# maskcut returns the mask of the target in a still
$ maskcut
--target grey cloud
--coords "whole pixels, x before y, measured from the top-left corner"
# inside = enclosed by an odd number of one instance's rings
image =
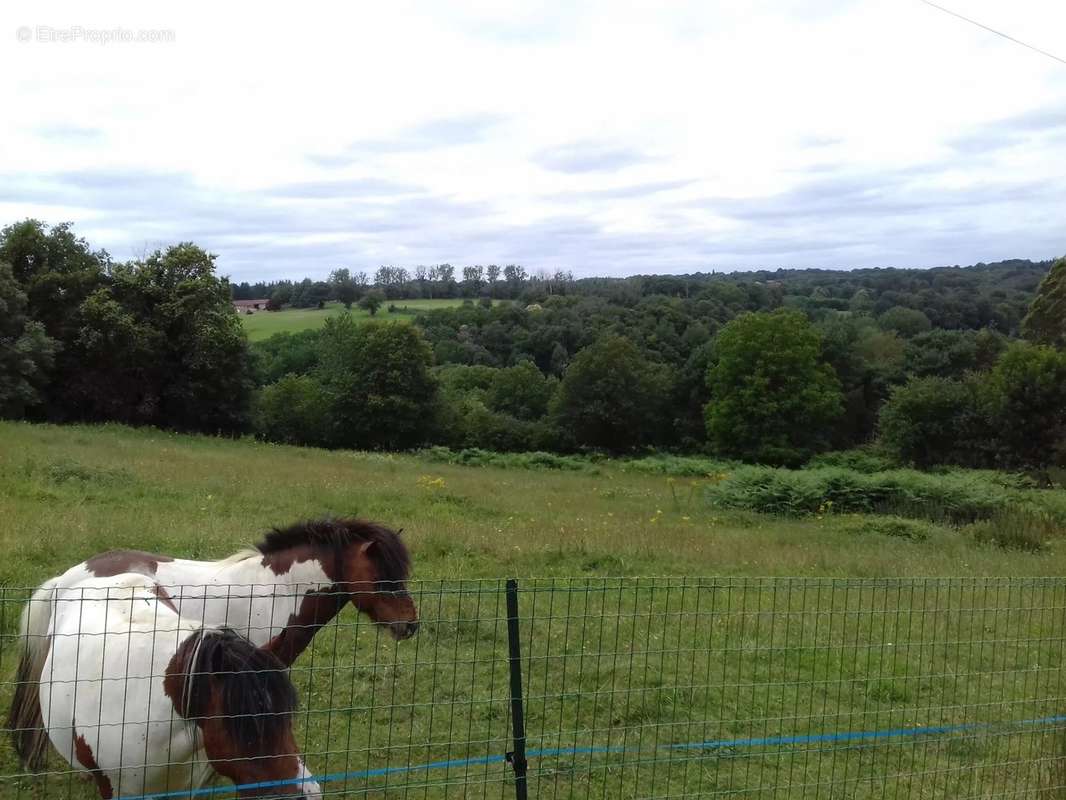
[[[313,154],[306,157],[319,166],[326,168],[335,168],[356,163],[368,155],[373,155],[422,151],[476,143],[484,140],[492,129],[504,121],[506,117],[496,114],[474,114],[461,116],[433,119],[400,132],[395,136],[377,139],[356,140],[339,153]]]
[[[800,138],[798,143],[805,148],[821,148],[830,147],[842,143],[843,139],[834,136],[818,135],[808,135]]]
[[[254,192],[227,191],[201,186],[184,175],[166,172],[94,170],[46,174],[0,175],[0,200],[49,206],[88,209],[92,220],[78,224],[78,232],[120,257],[140,251],[141,242],[164,243],[190,239],[219,255],[219,270],[237,279],[320,276],[339,265],[363,271],[382,264],[522,262],[531,268],[567,268],[580,275],[790,266],[926,266],[939,263],[970,263],[1010,256],[1043,257],[1066,250],[1066,239],[1056,221],[1066,214],[1066,188],[1053,180],[1005,182],[961,190],[937,187],[938,164],[881,172],[836,171],[810,174],[794,188],[769,197],[739,199],[721,196],[657,204],[656,227],[648,232],[607,229],[594,217],[597,199],[639,198],[683,187],[686,181],[659,181],[593,189],[577,194],[582,213],[565,213],[527,224],[512,223],[500,207],[381,180],[302,182]],[[731,221],[729,228],[702,224],[700,214]]]
[[[87,143],[102,140],[104,135],[100,129],[69,124],[44,125],[35,129],[35,133],[42,138],[55,141],[61,141]]]
[[[1018,115],[1001,119],[972,130],[951,140],[950,144],[955,151],[964,155],[980,155],[1004,149],[1024,142],[1035,136],[1049,135],[1059,137],[1066,137],[1066,109],[1037,109]]]
[[[657,181],[581,191],[565,192],[550,194],[549,199],[569,200],[580,199],[619,199],[642,198],[657,194],[692,185],[696,182],[691,179]]]
[[[152,202],[162,196],[171,196],[189,191],[193,185],[187,176],[176,173],[90,169],[34,175],[22,173],[7,174],[0,184],[0,199],[97,208],[116,208]]]
[[[268,194],[278,197],[309,199],[346,199],[373,196],[405,194],[419,191],[418,187],[387,180],[372,178],[361,178],[363,179],[308,181],[281,185],[270,188]]]
[[[567,173],[577,173],[615,171],[651,160],[648,156],[632,148],[588,141],[584,141],[547,149],[540,152],[534,158],[535,163],[549,170]]]
[[[841,225],[845,220],[862,218],[887,222],[897,216],[943,213],[947,210],[1009,202],[1051,201],[1066,196],[1066,189],[1051,180],[992,184],[955,189],[930,185],[921,171],[903,170],[895,172],[860,174],[845,174],[809,179],[793,189],[776,195],[754,198],[709,197],[693,202],[679,201],[679,207],[705,210],[745,223],[808,223],[812,220],[830,221]]]

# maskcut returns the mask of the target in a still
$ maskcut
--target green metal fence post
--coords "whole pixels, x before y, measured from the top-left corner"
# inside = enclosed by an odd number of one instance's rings
[[[515,792],[516,800],[527,800],[527,764],[525,752],[526,738],[524,720],[524,699],[522,685],[519,619],[518,614],[518,585],[516,579],[508,579],[506,583],[506,599],[510,684],[510,691],[513,749],[509,756],[515,777]]]

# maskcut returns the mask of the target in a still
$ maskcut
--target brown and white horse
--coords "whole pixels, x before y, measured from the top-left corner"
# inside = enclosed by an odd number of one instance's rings
[[[29,769],[41,769],[48,748],[36,688],[52,643],[50,631],[57,593],[85,581],[135,573],[151,579],[183,618],[199,621],[204,626],[228,626],[290,666],[321,629],[349,603],[399,640],[413,636],[418,627],[417,609],[405,586],[410,574],[410,554],[397,533],[382,525],[358,519],[329,519],[301,523],[269,532],[257,546],[219,561],[195,561],[125,549],[99,554],[44,583],[32,596],[22,616],[23,650],[18,669],[18,682],[8,721],[17,754]]]
[[[52,641],[37,689],[47,735],[56,750],[75,768],[93,781],[101,798],[198,789],[220,775],[238,785],[237,797],[280,797],[319,800],[322,791],[302,762],[291,727],[297,695],[285,667],[274,655],[228,628],[206,628],[179,615],[169,598],[152,579],[136,573],[90,579],[56,592],[51,628]]]

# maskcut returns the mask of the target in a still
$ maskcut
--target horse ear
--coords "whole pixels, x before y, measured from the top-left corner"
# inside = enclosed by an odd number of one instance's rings
[[[364,555],[368,554],[375,545],[376,544],[375,540],[369,540],[361,544],[359,548],[359,553]]]

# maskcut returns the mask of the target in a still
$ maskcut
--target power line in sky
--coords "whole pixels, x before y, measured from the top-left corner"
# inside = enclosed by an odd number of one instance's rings
[[[1005,33],[990,27],[970,18],[928,0],[920,0],[925,4],[964,21],[1008,40],[1054,60],[1062,64],[1066,65],[1066,60],[1058,56],[1027,43]]]

